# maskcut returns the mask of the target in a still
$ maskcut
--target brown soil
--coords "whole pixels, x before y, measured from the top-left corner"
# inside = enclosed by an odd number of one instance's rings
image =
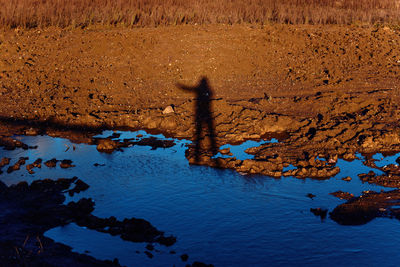
[[[387,28],[344,26],[291,26],[287,25],[243,26],[212,25],[208,26],[184,26],[135,29],[98,27],[70,30],[51,28],[40,30],[26,30],[3,31],[0,35],[0,116],[3,122],[13,120],[91,129],[125,127],[150,129],[164,132],[177,137],[194,139],[195,124],[194,120],[195,102],[194,96],[177,88],[176,83],[193,85],[206,76],[214,93],[212,108],[217,144],[238,142],[248,139],[256,139],[276,133],[284,133],[286,137],[280,144],[270,144],[248,151],[255,154],[255,160],[241,161],[234,159],[211,160],[207,139],[203,142],[201,160],[195,160],[194,150],[189,148],[187,155],[189,162],[231,168],[248,173],[261,173],[272,176],[293,175],[300,177],[331,177],[340,171],[335,165],[337,158],[354,159],[354,151],[367,152],[400,150],[400,137],[398,101],[400,97],[398,87],[400,67],[400,32]],[[297,169],[284,173],[283,166],[294,165]],[[36,134],[41,131],[25,128],[25,134]],[[161,112],[170,104],[174,112]],[[11,141],[3,138],[2,143]]]

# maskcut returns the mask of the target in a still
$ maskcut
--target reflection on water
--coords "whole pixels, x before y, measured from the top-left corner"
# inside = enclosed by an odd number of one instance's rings
[[[134,146],[110,154],[98,153],[94,145],[76,145],[76,150],[65,151],[66,146],[72,145],[68,140],[43,136],[20,138],[29,145],[39,145],[37,150],[0,151],[1,156],[7,155],[12,158],[12,164],[21,156],[29,156],[27,164],[39,157],[47,160],[52,158],[73,160],[74,168],[64,170],[58,167],[37,169],[33,175],[28,174],[25,169],[0,176],[5,183],[12,184],[22,180],[31,181],[35,179],[77,176],[90,185],[90,189],[66,200],[76,200],[82,197],[92,197],[96,204],[93,214],[102,217],[116,216],[120,219],[134,217],[146,219],[159,229],[177,237],[177,243],[169,248],[158,246],[153,259],[149,259],[144,253],[146,244],[122,241],[119,237],[114,237],[79,227],[73,224],[49,230],[45,235],[71,246],[76,251],[89,254],[101,259],[112,259],[116,256],[124,266],[184,266],[177,255],[188,254],[190,262],[197,260],[221,266],[257,266],[300,265],[314,266],[329,265],[392,265],[400,260],[397,246],[400,235],[399,220],[377,219],[363,226],[340,226],[328,218],[322,222],[310,212],[310,208],[322,207],[330,210],[344,202],[328,194],[340,190],[358,195],[364,190],[379,191],[382,187],[361,183],[356,174],[371,170],[359,160],[351,162],[339,160],[340,174],[328,180],[319,180],[287,178],[277,179],[260,176],[243,176],[231,170],[222,170],[201,166],[190,166],[184,157],[185,140],[176,141],[177,145],[171,148],[152,150],[148,147]],[[120,139],[136,137],[138,133],[121,133]],[[353,178],[350,182],[342,181],[347,175]],[[306,197],[308,192],[317,196],[312,199]],[[106,132],[103,136],[109,136],[113,132]],[[176,255],[169,254],[171,250],[176,251]],[[95,163],[106,165],[94,167]]]

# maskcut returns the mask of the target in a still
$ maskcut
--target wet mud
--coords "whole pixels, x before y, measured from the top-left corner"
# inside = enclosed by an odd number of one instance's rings
[[[261,28],[241,26],[230,27],[212,25],[201,27],[191,26],[169,27],[153,30],[105,29],[64,30],[52,28],[41,30],[1,32],[1,94],[0,117],[3,122],[27,122],[38,125],[23,129],[25,135],[42,134],[44,129],[55,125],[54,136],[60,128],[93,131],[121,128],[154,130],[176,137],[194,140],[196,146],[187,152],[189,163],[229,168],[251,174],[256,173],[277,177],[288,176],[322,178],[332,177],[340,171],[335,165],[338,158],[353,160],[356,152],[366,153],[400,150],[399,125],[400,113],[398,105],[400,98],[398,85],[400,35],[397,30],[386,27],[265,25]],[[212,157],[220,145],[260,139],[265,136],[279,133],[289,136],[277,144],[269,144],[247,151],[255,156],[252,160],[221,159],[216,160]],[[111,139],[90,139],[86,143],[95,142],[100,151],[109,152],[134,143],[117,144]],[[187,84],[194,85],[201,77],[207,82],[205,87],[206,99],[182,90]],[[26,146],[9,136],[0,136],[0,145],[9,149]],[[170,44],[179,41],[185,53]],[[223,48],[229,40],[232,50]],[[284,168],[290,165],[296,168],[288,171]],[[204,116],[206,124],[199,123]]]

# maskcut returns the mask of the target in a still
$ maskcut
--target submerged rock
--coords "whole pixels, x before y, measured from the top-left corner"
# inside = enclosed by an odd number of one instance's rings
[[[182,254],[180,257],[183,262],[186,262],[188,260],[189,256],[186,254]]]
[[[104,139],[97,139],[97,149],[99,152],[112,153],[115,149],[119,148],[119,144],[118,142],[113,140],[110,138],[106,138]]]
[[[327,209],[317,208],[310,208],[310,210],[315,216],[319,216],[321,219],[322,220],[326,218],[328,210]]]
[[[214,267],[214,265],[212,264],[206,264],[202,262],[200,262],[196,261],[191,264],[192,265],[187,264],[186,267]]]
[[[400,190],[392,190],[394,191],[382,192],[379,193],[370,191],[364,192],[362,196],[350,198],[347,202],[336,207],[330,214],[331,219],[342,225],[360,225],[365,224],[377,217],[386,217],[390,218],[394,217],[400,220],[400,210],[396,207],[400,205]]]
[[[20,157],[18,161],[12,166],[11,166],[7,169],[7,173],[12,173],[13,171],[20,170],[20,166],[25,164],[27,162],[25,161],[29,159],[30,158],[24,157]]]
[[[311,199],[312,199],[317,196],[311,193],[308,193],[306,196]]]
[[[0,162],[0,168],[4,166],[9,164],[11,159],[6,157],[3,157]]]
[[[65,159],[60,162],[60,167],[63,168],[69,168],[74,167],[76,166],[72,164],[72,160]]]
[[[28,172],[28,173],[32,174],[36,173],[32,170],[35,168],[41,168],[41,164],[42,160],[43,159],[39,158],[32,163],[27,165],[26,168]]]
[[[394,172],[387,170],[387,173],[383,175],[376,175],[375,172],[371,171],[366,174],[364,173],[358,175],[361,181],[363,182],[367,182],[371,184],[375,184],[387,187],[391,187],[398,188],[400,187],[400,174],[396,173],[399,171]]]
[[[4,149],[9,150],[13,150],[17,148],[21,148],[25,150],[29,149],[29,146],[18,140],[14,139],[10,137],[6,137],[0,136],[0,147],[4,147]]]
[[[338,190],[340,191],[337,191],[329,194],[332,195],[338,198],[348,200],[352,199],[354,196],[354,195],[347,192],[345,192]]]
[[[44,163],[47,167],[52,168],[56,167],[58,160],[56,158],[52,158],[54,159],[51,159],[47,161]]]
[[[69,190],[68,192],[70,196],[72,196],[76,193],[81,193],[79,192],[84,191],[88,189],[89,187],[89,185],[84,182],[76,177],[73,177],[77,179],[75,182],[75,186],[74,188]]]

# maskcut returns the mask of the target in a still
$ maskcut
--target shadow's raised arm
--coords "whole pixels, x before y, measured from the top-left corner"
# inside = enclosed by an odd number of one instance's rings
[[[182,90],[187,91],[195,91],[196,87],[187,86],[180,83],[176,83],[175,85]]]

